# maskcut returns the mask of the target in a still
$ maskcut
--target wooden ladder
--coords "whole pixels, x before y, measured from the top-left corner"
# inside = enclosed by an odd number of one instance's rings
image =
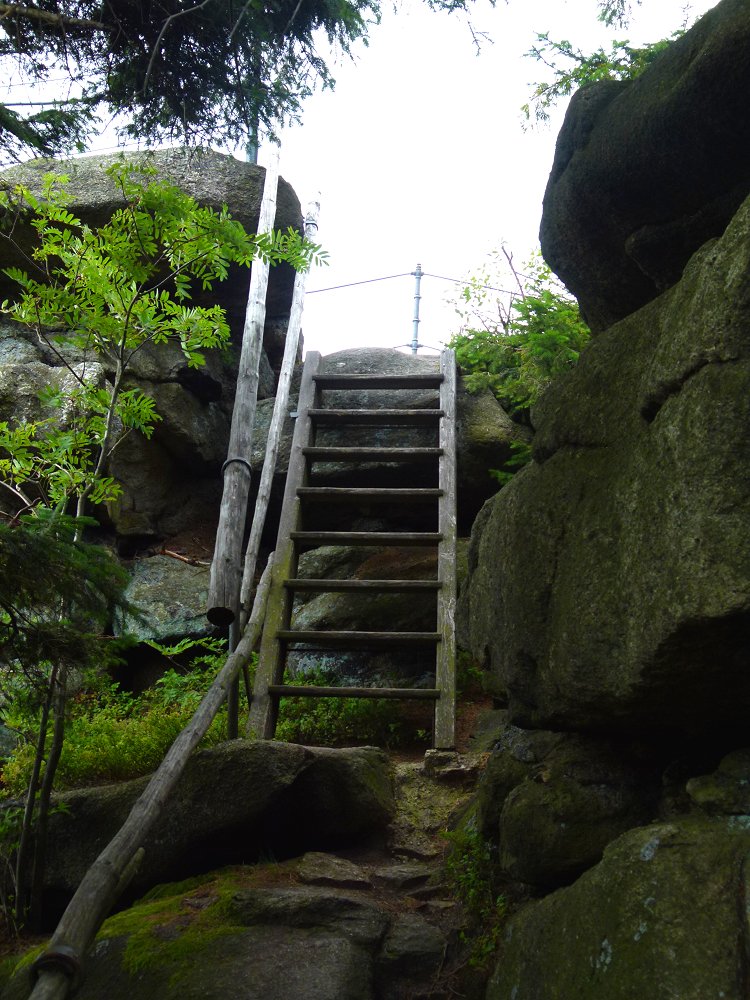
[[[454,351],[446,350],[441,353],[439,372],[408,374],[331,374],[321,369],[321,354],[310,351],[305,361],[254,692],[247,732],[259,738],[274,738],[279,700],[281,696],[426,699],[435,701],[434,744],[436,748],[453,748],[455,740],[456,462],[455,451],[455,414],[456,380]],[[283,684],[283,679],[289,647],[352,650],[412,649],[431,646],[435,651],[435,680],[433,688],[330,687]],[[294,593],[305,592],[413,593],[432,592],[435,596],[435,630],[422,632],[384,631],[309,631],[291,628]],[[437,550],[437,579],[314,579],[298,577],[299,554],[305,550],[328,546],[380,546],[429,547]],[[437,507],[437,531],[304,531],[304,515],[312,504],[352,504],[359,501],[369,504],[432,505]],[[437,468],[437,488],[351,488],[308,485],[314,464],[321,463],[353,464],[370,462],[420,463]],[[437,430],[437,447],[323,447],[315,442],[318,428],[363,427],[431,427]],[[417,410],[401,407],[377,409],[325,407],[323,394],[327,390],[436,390],[434,406]]]

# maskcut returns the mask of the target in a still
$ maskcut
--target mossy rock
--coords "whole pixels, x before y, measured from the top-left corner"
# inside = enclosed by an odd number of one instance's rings
[[[746,200],[720,239],[708,243],[691,259],[679,284],[603,333],[582,354],[577,366],[553,383],[534,409],[534,460],[485,506],[472,533],[469,582],[461,597],[462,640],[507,688],[512,722],[530,728],[663,735],[671,731],[692,736],[744,732],[750,703],[750,675],[746,668],[750,631],[750,478],[750,340],[750,203]]]
[[[420,975],[430,982],[438,972],[446,949],[446,936],[416,913],[398,914],[371,891],[356,891],[306,885],[299,883],[299,861],[226,869],[200,878],[158,887],[137,904],[105,921],[88,961],[84,981],[76,995],[81,1000],[228,1000],[373,1000],[378,996],[403,996],[404,981]],[[23,958],[2,994],[3,1000],[27,1000],[31,987],[29,967],[36,951]]]
[[[745,867],[750,847],[750,817],[725,819],[691,818],[634,829],[606,848],[603,860],[572,885],[526,907],[508,923],[486,1000],[638,1000],[673,1000],[746,999],[744,940],[746,936],[744,906],[737,905],[747,891]]]
[[[265,853],[284,858],[308,850],[366,841],[383,833],[394,811],[391,765],[386,753],[374,747],[346,749],[310,748],[280,742],[235,740],[192,755],[170,801],[169,808],[145,841],[145,859],[132,884],[133,892],[143,892],[166,880],[193,876],[220,866],[254,860]],[[67,808],[51,817],[46,886],[49,901],[65,899],[72,893],[95,858],[121,826],[149,779],[144,778],[116,785],[82,789],[63,794],[56,799]]]

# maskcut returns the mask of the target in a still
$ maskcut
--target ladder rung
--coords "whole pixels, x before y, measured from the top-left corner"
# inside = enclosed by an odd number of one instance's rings
[[[385,646],[433,646],[442,640],[441,632],[380,632],[358,631],[326,631],[285,629],[276,631],[276,637],[288,643],[303,644],[344,649],[365,648],[377,648]]]
[[[373,374],[319,374],[313,377],[317,385],[321,389],[409,389],[439,388],[444,379],[441,373],[422,374],[381,375]]]
[[[299,487],[296,494],[301,498],[313,501],[345,502],[351,500],[357,500],[373,502],[429,502],[440,498],[443,494],[442,489],[432,488],[359,488],[337,487]]]
[[[433,408],[423,409],[314,409],[310,408],[308,412],[310,419],[317,424],[356,424],[374,426],[427,425],[437,422],[444,414],[442,410]]]
[[[345,462],[366,462],[370,461],[391,462],[427,461],[439,458],[443,453],[443,449],[439,448],[357,447],[307,447],[302,449],[304,456],[312,461]]]
[[[291,578],[284,581],[284,586],[288,589],[295,591],[328,592],[367,591],[383,592],[430,591],[438,591],[442,586],[442,582],[438,580],[384,580]]]
[[[319,686],[284,685],[272,685],[268,687],[269,694],[279,697],[331,697],[405,699],[430,700],[437,700],[441,697],[439,689],[393,688],[325,687]]]
[[[435,546],[442,540],[442,534],[437,532],[364,532],[342,531],[292,531],[290,536],[300,549],[329,545],[395,546],[424,547]]]

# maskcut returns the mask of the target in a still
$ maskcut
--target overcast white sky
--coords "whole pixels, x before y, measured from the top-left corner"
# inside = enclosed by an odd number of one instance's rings
[[[418,0],[404,0],[396,13],[388,9],[355,63],[338,66],[336,91],[316,95],[306,104],[303,126],[288,130],[282,138],[281,171],[305,203],[319,187],[322,197],[320,239],[332,256],[330,267],[316,270],[307,281],[310,290],[414,270],[418,261],[426,272],[460,279],[483,262],[488,252],[506,241],[520,262],[536,247],[542,200],[563,108],[546,131],[522,131],[520,108],[544,68],[524,55],[539,30],[588,50],[607,38],[606,29],[596,21],[596,0],[500,0],[494,9],[480,0],[471,16],[475,30],[486,31],[492,38],[477,57],[468,26],[458,15],[432,13]],[[393,346],[411,341],[414,279],[406,278],[307,296],[303,323],[306,347],[325,353],[354,345]],[[457,317],[444,300],[455,287],[433,278],[422,279],[420,341],[437,346],[456,330]],[[616,34],[639,43],[665,37],[684,19],[685,0],[645,0],[630,29]],[[691,20],[715,5],[716,0],[691,0]]]
[[[411,341],[415,280],[411,276],[333,291],[316,290],[413,271],[418,262],[428,274],[460,279],[481,266],[489,253],[504,241],[521,263],[536,246],[542,199],[564,110],[561,106],[547,129],[523,131],[520,107],[529,97],[531,83],[543,78],[543,66],[523,57],[540,31],[590,52],[611,35],[596,19],[597,0],[498,0],[494,10],[486,0],[477,0],[470,16],[474,30],[490,36],[478,56],[465,15],[431,13],[422,0],[398,0],[396,10],[385,0],[382,23],[372,29],[369,48],[358,47],[356,61],[343,60],[335,67],[336,89],[312,96],[304,108],[302,124],[282,134],[281,173],[295,188],[304,206],[320,190],[322,205],[319,238],[330,254],[330,267],[316,269],[309,278],[303,326],[306,347],[327,353],[350,346],[398,346]],[[422,279],[420,342],[437,347],[457,330],[458,320],[447,300],[457,286],[432,277]],[[665,37],[685,20],[686,0],[642,0],[629,29],[615,34],[639,43]],[[689,21],[714,6],[718,0],[689,0]],[[110,129],[90,151],[111,147],[113,133]],[[19,100],[19,88],[9,79],[7,96]]]

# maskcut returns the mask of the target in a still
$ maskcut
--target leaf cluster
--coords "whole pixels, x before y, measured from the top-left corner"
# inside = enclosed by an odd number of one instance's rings
[[[535,254],[521,273],[514,269],[510,255],[505,255],[518,288],[493,296],[486,283],[493,277],[485,271],[469,280],[463,290],[460,312],[465,326],[450,341],[469,390],[478,391],[489,388],[507,410],[518,419],[524,420],[529,409],[552,380],[575,365],[591,334],[581,317],[577,303],[553,277],[540,255]]]
[[[30,259],[34,270],[5,269],[21,290],[15,301],[2,303],[1,309],[17,321],[31,327],[61,361],[64,380],[46,390],[43,401],[52,414],[38,422],[15,425],[0,423],[0,480],[26,508],[40,502],[64,508],[67,499],[78,496],[97,504],[111,501],[119,495],[119,487],[106,473],[108,461],[126,433],[135,430],[150,438],[159,419],[152,397],[124,381],[135,356],[148,346],[176,343],[191,368],[204,364],[206,351],[226,346],[231,335],[221,306],[194,306],[190,299],[195,285],[206,291],[229,275],[230,264],[246,265],[259,258],[272,263],[287,261],[300,270],[325,257],[321,249],[294,232],[249,235],[224,207],[218,212],[200,205],[174,185],[154,178],[148,169],[117,163],[107,171],[120,190],[124,203],[106,224],[92,229],[69,211],[64,177],[46,175],[41,196],[22,186],[0,194],[8,226],[3,238],[13,241],[13,226],[20,213],[31,211],[37,242]],[[84,360],[74,364],[67,360],[71,353]]]
[[[461,932],[461,940],[469,946],[469,964],[474,967],[481,967],[485,965],[497,947],[507,908],[506,898],[495,890],[496,870],[489,844],[476,828],[468,827],[445,832],[443,836],[448,841],[449,847],[444,866],[446,877],[456,897],[464,906],[469,922],[469,928]]]
[[[80,693],[69,702],[64,744],[55,778],[56,790],[131,779],[151,772],[160,764],[166,752],[189,721],[201,696],[193,692],[208,685],[192,683],[193,693],[184,699],[171,700],[159,686],[135,697],[116,685]],[[32,711],[18,711],[14,721],[24,740],[3,766],[3,783],[7,794],[13,796],[22,794],[31,771],[35,730],[39,723],[38,714]],[[201,743],[202,747],[214,745],[227,739],[227,716],[224,708],[214,721]]]
[[[561,99],[569,96],[578,88],[603,80],[618,80],[631,79],[640,75],[685,30],[679,29],[668,37],[643,46],[631,46],[628,40],[613,40],[608,51],[602,47],[587,55],[567,40],[552,40],[547,33],[537,33],[536,42],[525,55],[539,61],[552,72],[552,79],[535,84],[529,101],[521,107],[526,120],[544,124],[549,121],[551,108]]]
[[[278,0],[263,5],[233,0],[201,0],[187,5],[176,0],[162,0],[156,5],[134,0],[123,3],[93,3],[88,0],[60,0],[55,4],[0,4],[0,51],[30,80],[45,80],[52,70],[68,74],[80,87],[84,106],[62,104],[53,109],[54,116],[73,115],[102,101],[127,118],[124,133],[147,142],[178,138],[198,144],[246,142],[254,123],[271,135],[283,123],[298,118],[302,100],[319,84],[329,88],[334,82],[329,66],[317,51],[323,36],[336,48],[348,54],[354,42],[366,36],[369,25],[379,20],[380,8],[378,0]],[[5,120],[0,123],[0,145],[17,149],[24,146],[48,153],[58,140],[84,142],[87,124],[83,113],[78,132],[75,120],[57,122],[57,132],[45,133],[42,122]]]
[[[282,697],[280,705],[275,738],[284,741],[312,744],[333,745],[369,742],[390,747],[401,745],[412,739],[423,740],[428,735],[424,729],[413,730],[406,721],[402,706],[390,699],[317,698]],[[321,668],[305,672],[304,684],[334,686],[338,684],[335,672]]]
[[[36,266],[31,274],[14,267],[5,272],[21,286],[21,298],[3,307],[13,318],[36,328],[63,328],[71,332],[69,339],[82,350],[92,349],[113,367],[118,361],[125,366],[146,342],[159,344],[176,337],[189,364],[196,366],[203,361],[202,349],[221,346],[228,341],[229,332],[220,307],[197,309],[188,305],[194,283],[205,291],[228,276],[230,263],[248,265],[257,257],[274,264],[285,259],[300,269],[321,258],[320,248],[307,242],[296,232],[250,235],[229,213],[225,205],[220,212],[198,205],[192,197],[166,181],[153,179],[151,169],[118,162],[107,170],[126,202],[105,225],[92,229],[67,210],[66,176],[46,175],[41,197],[20,185],[11,192],[0,192],[0,204],[9,212],[31,209],[39,243],[31,255]]]

